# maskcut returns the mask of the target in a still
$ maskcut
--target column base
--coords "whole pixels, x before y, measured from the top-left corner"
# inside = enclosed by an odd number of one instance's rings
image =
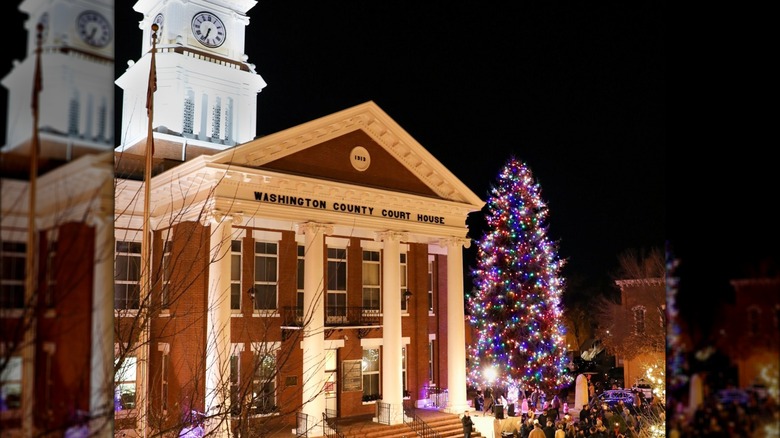
[[[465,403],[451,404],[447,405],[443,410],[444,412],[462,415],[466,411],[472,412],[472,411],[476,410],[468,404],[469,403],[464,402]]]

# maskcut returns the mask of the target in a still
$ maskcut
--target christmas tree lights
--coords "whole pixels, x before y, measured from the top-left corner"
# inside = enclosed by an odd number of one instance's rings
[[[470,360],[468,374],[468,383],[478,387],[501,386],[509,388],[519,387],[526,391],[535,389],[550,393],[572,382],[573,376],[566,373],[567,355],[560,299],[564,282],[559,273],[563,265],[557,254],[557,245],[549,240],[545,224],[548,213],[547,204],[541,199],[541,189],[527,166],[512,156],[502,170],[487,202],[488,209],[487,222],[489,230],[478,244],[477,268],[473,270],[475,292],[467,297],[470,311],[469,322],[477,331],[475,343],[469,346]]]

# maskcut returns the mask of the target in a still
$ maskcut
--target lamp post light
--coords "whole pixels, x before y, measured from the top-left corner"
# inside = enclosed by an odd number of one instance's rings
[[[493,366],[491,366],[485,368],[484,373],[486,379],[491,386],[492,386],[492,384],[495,380],[497,376],[497,372]]]

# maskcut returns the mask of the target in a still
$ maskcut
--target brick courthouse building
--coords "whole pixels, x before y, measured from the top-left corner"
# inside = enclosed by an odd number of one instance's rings
[[[245,14],[254,1],[186,2],[138,1],[144,40],[141,58],[126,70],[116,83],[124,90],[122,144],[116,149],[115,240],[116,246],[115,309],[117,372],[116,381],[116,430],[131,436],[134,430],[161,430],[187,420],[194,410],[225,421],[206,422],[206,428],[222,433],[275,417],[288,426],[320,436],[322,416],[348,417],[376,413],[388,424],[402,423],[402,403],[428,404],[432,393],[447,389],[436,401],[452,413],[467,409],[465,340],[463,247],[468,245],[466,219],[469,213],[482,209],[483,202],[372,101],[255,140],[256,97],[265,84],[243,56]],[[144,105],[154,46],[157,82],[153,108],[154,156],[148,209],[144,207],[144,156],[147,146],[147,121]],[[151,233],[148,289],[138,287],[146,271],[142,264],[143,228],[146,220]],[[158,24],[158,36],[153,42],[152,23]]]

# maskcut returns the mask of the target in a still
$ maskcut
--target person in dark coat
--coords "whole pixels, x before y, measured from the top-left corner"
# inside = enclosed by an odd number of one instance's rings
[[[528,438],[530,432],[533,428],[533,420],[524,419],[520,427],[519,432],[519,438]]]
[[[553,396],[548,412],[549,416],[555,421],[560,420],[560,400],[557,394]]]
[[[579,417],[580,421],[582,424],[590,426],[591,422],[591,413],[590,408],[588,404],[584,404],[580,412]]]
[[[555,428],[552,419],[546,419],[546,424],[543,428],[544,434],[545,434],[545,438],[554,438],[555,434]]]
[[[547,420],[551,418],[549,415],[547,408],[538,416],[538,419],[543,428],[543,430],[546,425]]]
[[[463,426],[464,434],[464,438],[471,438],[471,434],[473,429],[473,422],[469,415],[469,411],[465,411],[463,416],[461,420]]]

